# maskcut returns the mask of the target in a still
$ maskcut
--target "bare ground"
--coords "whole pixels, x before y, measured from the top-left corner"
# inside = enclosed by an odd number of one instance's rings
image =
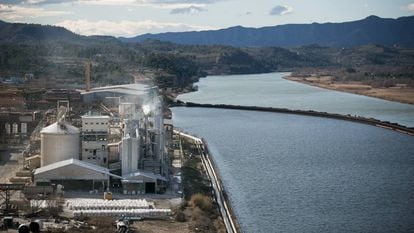
[[[190,233],[189,223],[187,222],[179,222],[160,220],[144,220],[146,221],[135,222],[133,226],[135,230],[135,232],[144,233]]]
[[[298,82],[305,84],[323,88],[333,90],[340,91],[373,97],[391,101],[410,104],[414,104],[414,88],[410,87],[401,87],[379,88],[371,87],[370,85],[366,85],[361,82],[345,82],[333,81],[331,76],[300,77],[287,76],[285,79]]]

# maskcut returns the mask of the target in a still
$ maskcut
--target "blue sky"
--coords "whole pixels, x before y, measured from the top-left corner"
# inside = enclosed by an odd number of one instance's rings
[[[129,37],[141,34],[175,31],[203,30],[224,28],[239,25],[250,27],[259,27],[295,23],[308,23],[341,22],[362,19],[370,15],[375,15],[387,18],[393,18],[414,15],[414,0],[307,0],[288,0],[284,1],[274,0],[0,0],[0,19],[9,22],[15,22],[36,23],[62,26],[77,33],[85,35],[102,35],[125,36]]]

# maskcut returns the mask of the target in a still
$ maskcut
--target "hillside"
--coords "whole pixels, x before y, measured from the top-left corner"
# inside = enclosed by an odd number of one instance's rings
[[[26,43],[24,44],[33,43],[56,42],[66,42],[74,44],[83,44],[108,41],[115,42],[119,42],[115,37],[107,36],[84,36],[76,34],[62,27],[47,25],[34,24],[16,23],[8,23],[0,20],[0,44],[13,43]]]
[[[380,18],[376,16],[370,16],[364,19],[356,21],[340,23],[330,23],[294,24],[257,28],[247,28],[238,26],[225,29],[195,32],[183,32],[152,34],[146,34],[131,38],[119,38],[125,42],[140,42],[149,39],[153,39],[181,44],[216,45],[214,44],[242,47],[263,47],[267,46],[288,47],[294,47],[313,44],[317,44],[322,46],[345,47],[357,46],[371,43],[386,46],[392,46],[396,45],[410,47],[414,47],[414,16],[391,19]]]
[[[133,82],[134,78],[143,79],[156,84],[161,87],[185,88],[199,78],[208,75],[264,73],[278,71],[293,71],[310,70],[311,73],[317,71],[336,72],[338,77],[344,77],[348,80],[367,80],[375,83],[379,82],[386,83],[390,79],[400,79],[399,83],[411,84],[414,73],[414,49],[405,48],[397,46],[390,47],[372,44],[347,48],[330,47],[313,44],[291,48],[271,47],[235,47],[224,45],[185,45],[148,39],[142,42],[130,43],[123,43],[115,38],[108,36],[80,36],[60,27],[31,24],[16,24],[0,22],[0,81],[12,77],[22,77],[27,73],[33,73],[35,78],[34,82],[41,86],[79,87],[83,85],[84,79],[84,62],[88,60],[93,62],[92,77],[94,85],[120,84]]]
[[[84,62],[90,59],[93,63],[93,79],[95,84],[100,85],[125,83],[132,82],[135,77],[142,77],[142,73],[161,87],[182,87],[186,86],[200,77],[209,74],[236,74],[261,73],[282,70],[291,70],[298,67],[311,66],[318,66],[318,60],[307,60],[286,49],[280,48],[262,49],[269,51],[266,56],[266,60],[262,58],[259,50],[250,50],[228,46],[213,46],[183,45],[153,40],[148,40],[138,43],[123,43],[113,37],[107,36],[80,36],[61,27],[44,25],[0,22],[0,79],[6,79],[14,76],[21,77],[26,73],[32,73],[45,80],[40,84],[45,84],[66,86],[71,84],[80,85],[83,81]]]

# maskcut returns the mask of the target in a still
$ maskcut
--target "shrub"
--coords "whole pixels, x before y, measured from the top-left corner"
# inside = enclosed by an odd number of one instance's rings
[[[184,212],[180,210],[178,210],[175,216],[175,220],[179,222],[185,222],[186,220],[186,216]]]
[[[204,211],[208,213],[211,213],[213,209],[213,206],[211,201],[210,198],[204,195],[197,193],[199,194],[196,194],[192,195],[190,202],[193,207],[197,207]]]

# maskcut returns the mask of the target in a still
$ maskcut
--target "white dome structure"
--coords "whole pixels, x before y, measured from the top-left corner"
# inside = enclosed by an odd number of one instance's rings
[[[46,127],[41,130],[41,165],[42,167],[53,163],[69,159],[79,159],[80,145],[80,130],[77,128],[65,122],[58,122]]]

